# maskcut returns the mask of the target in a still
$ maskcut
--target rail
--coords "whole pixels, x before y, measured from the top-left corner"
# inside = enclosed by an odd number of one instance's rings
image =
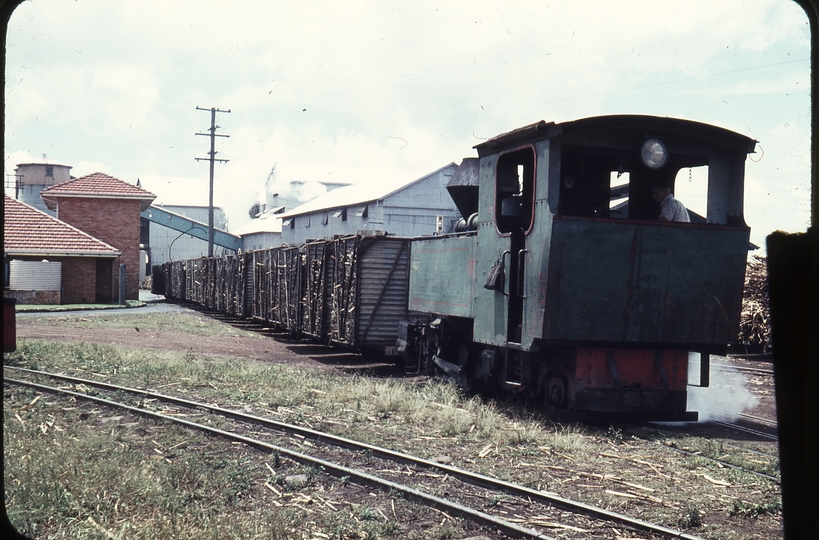
[[[116,392],[123,392],[164,401],[186,407],[209,411],[232,419],[263,426],[276,431],[289,433],[349,449],[362,451],[384,459],[435,470],[458,479],[466,483],[510,494],[540,503],[667,537],[694,540],[699,538],[679,531],[545,492],[529,488],[432,461],[311,429],[251,415],[237,411],[144,390],[63,375],[10,366],[5,368]],[[335,474],[357,478],[365,482],[400,491],[409,497],[482,523],[497,527],[510,535],[544,539],[551,538],[536,531],[494,517],[479,511],[470,509],[366,473],[327,462],[281,447],[193,422],[89,395],[21,380],[4,378],[7,383],[28,386],[45,392],[60,393],[122,409],[141,415],[162,419],[236,440],[261,449],[276,451],[301,463],[318,465]]]

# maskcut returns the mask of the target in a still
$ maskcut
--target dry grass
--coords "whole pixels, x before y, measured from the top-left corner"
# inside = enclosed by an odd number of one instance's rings
[[[148,423],[134,418],[107,416],[113,413],[84,405],[72,406],[65,401],[46,397],[41,405],[21,412],[21,402],[34,400],[34,392],[21,391],[14,394],[13,401],[5,403],[4,428],[4,453],[6,469],[6,507],[10,521],[23,533],[32,537],[87,539],[112,538],[145,539],[174,538],[227,538],[253,535],[274,538],[290,538],[288,530],[298,525],[299,515],[246,503],[253,486],[264,477],[261,463],[242,450],[237,451],[218,441],[206,441],[202,435],[170,427],[154,428]]]
[[[172,313],[144,313],[116,312],[103,310],[82,316],[71,315],[42,317],[35,315],[18,314],[17,317],[25,320],[26,324],[70,327],[79,328],[138,328],[142,331],[168,331],[179,332],[196,335],[219,336],[231,337],[236,336],[259,338],[258,334],[218,322],[202,314],[189,312]]]
[[[448,456],[456,465],[673,527],[683,527],[704,538],[721,538],[736,533],[749,539],[781,536],[779,486],[744,473],[723,469],[701,458],[684,458],[651,440],[636,439],[619,428],[602,429],[574,424],[556,425],[515,404],[464,395],[456,386],[440,381],[412,384],[252,361],[165,352],[144,352],[87,344],[73,345],[23,340],[17,352],[5,357],[6,363],[72,373],[133,386],[162,387],[163,392],[237,408],[429,458]],[[264,481],[278,482],[261,463],[244,462],[245,455],[226,449],[210,460],[201,459],[203,448],[216,448],[185,433],[162,429],[148,437],[138,437],[125,419],[101,430],[75,431],[59,408],[40,411],[47,399],[23,411],[30,394],[5,408],[7,480],[7,505],[17,521],[59,539],[74,527],[89,531],[85,538],[107,537],[88,521],[88,516],[116,537],[136,538],[133,533],[149,522],[167,534],[185,529],[187,537],[288,537],[288,528],[306,518],[296,509],[287,514],[246,502],[265,492]],[[390,520],[367,519],[375,509],[365,506],[358,510],[317,520],[317,530],[334,538],[346,538],[333,527],[379,537],[404,536]],[[700,444],[699,451],[714,458],[731,451],[717,443],[645,430],[638,435],[682,445]],[[154,439],[167,449],[189,438],[170,464],[157,459],[150,440]],[[216,507],[224,506],[244,521],[231,524]],[[39,464],[45,439],[54,465]],[[748,466],[772,467],[756,457],[742,458]],[[121,521],[123,504],[140,515]],[[38,426],[53,420],[64,432],[49,427],[46,436]],[[445,539],[449,524],[436,528],[433,534]],[[280,533],[270,527],[273,518],[283,524]],[[58,508],[59,520],[51,519],[48,508]],[[19,425],[15,412],[28,424],[24,431]]]
[[[366,489],[324,475],[320,472],[195,432],[51,396],[40,396],[32,390],[16,388],[7,392],[4,413],[4,449],[7,513],[12,524],[30,538],[70,539],[198,539],[253,538],[279,540],[301,538],[377,539],[394,537],[403,529],[398,518],[427,525],[404,530],[407,539],[463,537],[464,529],[438,523],[437,515],[389,493],[372,499]],[[295,487],[285,480],[292,475],[307,475],[308,485]]]

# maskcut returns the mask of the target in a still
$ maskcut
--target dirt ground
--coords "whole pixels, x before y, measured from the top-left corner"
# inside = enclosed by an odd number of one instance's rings
[[[135,328],[88,328],[36,323],[29,317],[18,315],[16,322],[16,334],[18,339],[38,339],[68,342],[84,342],[143,349],[189,352],[205,356],[232,356],[284,364],[289,364],[315,368],[334,369],[346,372],[365,371],[372,373],[391,374],[394,368],[377,358],[367,357],[313,343],[296,341],[287,336],[256,325],[241,323],[235,325],[239,328],[245,327],[258,335],[245,337],[206,336],[182,332],[147,330]]]
[[[86,342],[145,349],[179,351],[212,356],[234,356],[276,363],[299,365],[305,367],[333,369],[345,372],[365,372],[383,375],[398,375],[393,366],[379,358],[366,357],[314,343],[294,341],[287,336],[256,325],[232,321],[237,327],[255,331],[257,335],[245,337],[203,336],[182,332],[143,330],[135,328],[88,328],[35,324],[27,316],[17,316],[17,338],[54,340],[69,342]],[[744,412],[767,419],[776,420],[776,411],[772,377],[745,373],[726,379],[717,377],[714,371],[716,364],[729,364],[744,367],[771,369],[770,361],[737,357],[712,357],[712,386],[741,384],[756,398],[756,405]]]

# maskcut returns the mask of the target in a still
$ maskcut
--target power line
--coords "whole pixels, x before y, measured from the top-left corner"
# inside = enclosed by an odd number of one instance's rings
[[[726,75],[763,69],[799,62],[809,61],[809,57],[796,59],[768,64],[713,73],[703,75],[664,81],[634,87],[617,89],[598,93],[572,96],[567,98],[548,101],[542,103],[549,104],[556,103],[591,97],[596,97],[619,93],[645,89],[660,86],[668,85]]]
[[[216,154],[215,147],[215,137],[228,137],[230,135],[216,134],[216,129],[220,128],[216,124],[216,112],[230,113],[230,110],[222,110],[215,108],[206,109],[197,106],[196,110],[211,111],[211,126],[208,133],[197,133],[194,135],[202,135],[210,137],[210,150],[208,158],[194,158],[198,161],[210,161],[209,190],[208,239],[208,257],[213,257],[214,231],[214,209],[213,204],[214,182],[214,162],[227,162],[230,160],[214,158]]]

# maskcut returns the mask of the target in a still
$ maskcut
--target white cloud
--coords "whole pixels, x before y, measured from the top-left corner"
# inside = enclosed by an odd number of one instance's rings
[[[81,161],[72,167],[71,175],[78,178],[84,176],[99,172],[111,175],[116,176],[109,165],[105,163],[96,161]]]
[[[12,172],[18,164],[31,163],[42,161],[42,155],[37,158],[32,156],[32,154],[25,150],[19,150],[5,155],[5,162],[4,164],[7,174]]]
[[[207,179],[190,177],[162,176],[158,175],[146,175],[139,178],[142,188],[157,196],[155,204],[174,205],[207,206],[209,194],[209,183]]]
[[[258,194],[273,163],[307,163],[338,170],[359,167],[424,173],[475,154],[471,147],[483,139],[540,119],[560,121],[599,114],[626,112],[678,116],[714,123],[759,138],[768,153],[763,161],[749,168],[766,194],[780,169],[801,176],[804,165],[794,166],[791,148],[801,155],[807,128],[776,129],[809,113],[808,64],[799,62],[770,69],[759,67],[809,56],[806,17],[795,4],[773,0],[726,0],[715,11],[713,1],[663,2],[640,0],[625,4],[584,1],[546,5],[521,0],[499,3],[409,1],[384,3],[356,0],[349,2],[181,1],[40,0],[23,4],[13,13],[8,33],[6,154],[47,152],[71,164],[94,162],[107,164],[110,174],[133,182],[138,177],[206,178],[208,164],[194,161],[208,152],[208,138],[193,136],[209,126],[209,117],[195,106],[232,109],[219,117],[220,132],[232,137],[217,140],[218,157],[231,160],[216,167],[217,195],[237,208]],[[749,221],[766,206],[747,197]],[[787,190],[782,203],[801,209],[802,200]]]
[[[150,128],[152,123],[150,120],[159,96],[158,82],[155,78],[150,67],[137,65],[110,64],[97,66],[85,76],[91,81],[88,93],[97,97],[95,108],[100,117],[101,125],[94,126],[89,125],[85,128],[91,130],[102,128],[113,135],[136,128]]]

